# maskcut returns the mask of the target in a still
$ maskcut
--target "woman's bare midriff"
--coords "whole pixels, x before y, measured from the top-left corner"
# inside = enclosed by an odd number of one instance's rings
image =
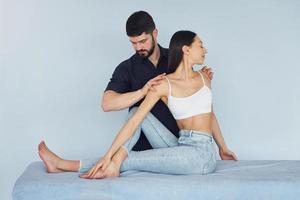
[[[205,113],[203,114],[202,114],[191,117],[185,119],[181,119],[177,120],[177,124],[180,130],[184,129],[185,130],[193,130],[207,133],[212,134],[212,123],[211,125],[212,119],[212,113]]]

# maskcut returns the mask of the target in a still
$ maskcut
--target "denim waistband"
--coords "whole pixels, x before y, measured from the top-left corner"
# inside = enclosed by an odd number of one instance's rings
[[[211,141],[213,140],[213,138],[211,134],[205,132],[192,130],[187,130],[183,129],[179,131],[179,136],[182,137],[180,136],[189,137],[196,137],[199,138],[197,137],[201,138],[200,137],[204,139],[207,139]]]

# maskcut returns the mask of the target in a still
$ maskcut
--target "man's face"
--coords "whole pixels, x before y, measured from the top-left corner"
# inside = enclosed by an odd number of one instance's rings
[[[138,36],[130,37],[129,38],[130,42],[132,43],[133,47],[137,53],[141,56],[145,58],[147,58],[152,55],[153,52],[155,47],[155,40],[152,33],[148,34],[144,33]]]

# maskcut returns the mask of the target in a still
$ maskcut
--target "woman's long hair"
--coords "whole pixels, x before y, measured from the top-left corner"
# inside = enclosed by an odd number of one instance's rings
[[[168,73],[172,73],[175,72],[183,58],[183,53],[182,48],[184,45],[189,46],[192,44],[196,35],[197,34],[191,31],[182,30],[175,33],[174,33],[170,41],[169,47],[168,64]]]

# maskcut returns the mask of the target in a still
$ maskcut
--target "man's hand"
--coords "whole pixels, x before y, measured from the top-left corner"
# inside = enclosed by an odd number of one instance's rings
[[[234,152],[233,152],[226,148],[227,149],[221,149],[219,150],[219,154],[222,160],[237,160],[237,157]]]
[[[214,74],[211,68],[206,66],[204,66],[200,71],[203,73],[211,80],[213,79],[213,74]]]
[[[159,85],[160,83],[164,78],[166,74],[167,73],[163,73],[148,81],[141,90],[143,92],[144,96],[146,96],[149,90],[153,90],[153,86]]]

